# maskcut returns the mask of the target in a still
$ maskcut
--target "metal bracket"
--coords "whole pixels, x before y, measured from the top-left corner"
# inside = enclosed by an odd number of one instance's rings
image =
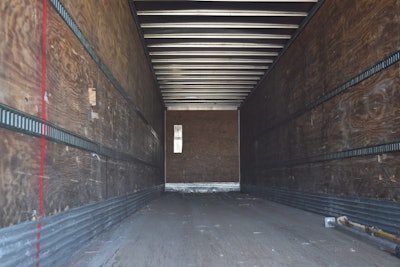
[[[336,220],[335,217],[325,217],[324,220],[325,224],[325,228],[334,228]]]

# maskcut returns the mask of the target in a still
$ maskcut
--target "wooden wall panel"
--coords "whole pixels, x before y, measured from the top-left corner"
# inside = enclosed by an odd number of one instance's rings
[[[66,7],[77,20],[78,25],[95,48],[99,55],[139,108],[152,125],[157,125],[153,119],[155,115],[162,111],[162,107],[156,83],[155,83],[148,60],[143,50],[139,34],[137,32],[135,22],[131,14],[128,1],[120,0],[116,1],[98,0],[83,1],[75,0],[73,1],[64,1]],[[157,127],[156,132],[162,136],[162,127]],[[152,104],[146,99],[153,99]],[[91,19],[87,19],[90,15]]]
[[[167,114],[166,132],[167,136],[166,141],[166,146],[167,182],[184,182],[188,183],[193,182],[238,182],[239,178],[238,171],[238,115],[237,111],[168,111]],[[173,125],[183,125],[183,153],[173,154]]]
[[[118,152],[126,153],[154,165],[150,166],[125,159],[119,160],[47,140],[45,147],[44,202],[45,216],[51,215],[109,198],[128,194],[163,183],[163,108],[157,91],[128,6],[128,1],[64,1],[69,12],[93,47],[143,113],[149,124],[144,122],[130,102],[121,95],[93,60],[53,7],[48,2],[46,101],[48,120],[58,126]],[[0,102],[41,118],[41,41],[42,5],[40,1],[17,0],[0,2],[0,14],[5,23],[0,23]],[[39,172],[41,143],[39,138],[0,129],[0,150],[5,152],[0,155],[0,228],[32,219],[34,210],[39,211]],[[156,141],[151,131],[152,126],[158,133],[160,142]],[[96,97],[91,99],[88,91],[95,87]]]
[[[53,215],[69,209],[93,203],[105,199],[102,188],[105,184],[104,177],[101,176],[101,165],[106,163],[102,156],[94,156],[92,153],[48,141],[46,153],[46,166],[45,171],[46,177],[44,185],[45,207],[45,211],[46,215]]]
[[[336,87],[353,76],[393,53],[400,46],[398,35],[396,34],[399,30],[399,4],[397,0],[381,1],[372,2],[367,0],[362,1],[327,1],[323,8],[324,15],[319,11],[320,16],[318,21],[327,33],[320,38],[325,38],[326,49],[323,49],[327,56],[324,62],[328,71],[333,70],[330,74],[325,76],[326,80],[326,87],[331,88]]]
[[[1,139],[0,144],[0,222],[0,228],[33,219],[36,211],[38,215],[39,208],[39,200],[38,196],[39,186],[40,139],[21,134],[17,134],[8,130],[0,128],[0,135]]]
[[[252,94],[242,109],[242,182],[251,184],[294,188],[300,190],[377,198],[399,199],[397,182],[389,182],[383,187],[383,173],[391,173],[392,180],[397,180],[397,171],[391,167],[397,161],[395,155],[383,170],[382,165],[376,164],[373,156],[339,160],[320,163],[306,163],[292,167],[291,160],[311,157],[344,150],[399,141],[400,96],[398,90],[400,83],[400,64],[395,64],[309,111],[296,117],[288,116],[302,110],[309,104],[400,49],[400,39],[397,33],[400,28],[400,3],[394,0],[373,2],[366,1],[326,1],[262,83],[259,89]]]
[[[329,123],[327,130],[327,138],[331,141],[327,143],[328,151],[334,151],[383,143],[398,141],[400,138],[399,125],[400,127],[400,94],[399,90],[400,84],[400,64],[397,64],[361,83],[348,92],[326,103],[324,117]]]
[[[33,115],[40,116],[41,112],[41,60],[40,53],[41,45],[40,41],[41,37],[41,27],[42,15],[41,6],[39,2],[35,0],[17,0],[13,1],[0,1],[0,16],[1,20],[0,27],[0,102]]]
[[[53,8],[49,8],[48,17],[49,23],[47,33],[48,43],[47,64],[48,76],[47,83],[48,99],[47,103],[48,115],[48,120],[59,126],[90,139],[94,139],[93,132],[93,127],[91,124],[91,108],[89,100],[88,88],[96,88],[97,76],[97,67],[74,35],[62,19]]]
[[[113,160],[108,160],[107,173],[107,181],[108,179],[107,188],[107,197],[110,198],[118,196],[124,195],[125,190],[124,188],[124,184],[126,177],[126,163]]]

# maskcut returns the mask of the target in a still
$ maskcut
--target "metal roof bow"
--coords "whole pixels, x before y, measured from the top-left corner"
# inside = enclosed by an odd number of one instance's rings
[[[167,109],[194,110],[237,109],[248,96],[257,86],[271,66],[298,31],[302,24],[318,2],[318,0],[280,0],[270,1],[266,0],[238,1],[215,0],[205,1],[200,0],[188,1],[156,1],[150,0],[142,1],[130,0],[131,6],[158,83],[165,105]]]

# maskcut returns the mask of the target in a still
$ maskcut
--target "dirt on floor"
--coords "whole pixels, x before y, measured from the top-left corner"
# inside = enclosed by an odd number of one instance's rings
[[[373,245],[334,229],[324,227],[324,217],[286,206],[239,193],[197,194],[168,193],[159,198],[108,231],[100,235],[74,254],[67,266],[77,267],[86,266],[118,267],[143,266],[155,267],[206,266],[244,266],[248,267],[315,266],[359,266],[400,267],[400,259],[395,257]]]

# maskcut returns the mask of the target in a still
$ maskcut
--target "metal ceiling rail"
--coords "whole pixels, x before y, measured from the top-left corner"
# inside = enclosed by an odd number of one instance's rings
[[[194,65],[180,64],[165,64],[163,65],[154,65],[154,69],[156,70],[163,69],[199,69],[197,70],[204,69],[221,69],[219,68],[228,69],[237,69],[241,70],[250,69],[264,69],[264,70],[268,69],[268,66],[264,65],[249,65],[241,64],[243,65],[233,64],[222,64],[218,65],[214,64],[209,64],[205,65],[201,64]]]
[[[295,24],[290,24],[268,23],[250,23],[228,22],[209,22],[211,23],[203,22],[176,22],[174,23],[145,23],[141,24],[141,28],[156,28],[160,29],[165,28],[185,28],[214,29],[218,28],[223,29],[297,29],[299,26]]]
[[[188,81],[190,82],[182,81],[184,82],[174,81],[176,82],[165,83],[160,85],[160,89],[178,89],[176,90],[183,89],[195,89],[222,88],[226,88],[237,89],[242,88],[251,89],[255,83],[258,83],[255,81]]]
[[[239,103],[243,100],[237,99],[181,99],[180,98],[179,103],[216,103]],[[170,99],[165,99],[164,101],[167,103],[172,102],[176,102],[176,100]]]
[[[301,24],[318,1],[314,0],[302,1],[297,0],[255,1],[140,1],[130,0],[131,8],[142,38],[160,88],[165,105],[169,109],[237,109],[246,97],[251,93],[290,40],[299,30]]]
[[[213,94],[211,94],[203,92],[190,92],[192,93],[186,92],[182,93],[168,92],[162,92],[163,96],[165,96],[166,100],[168,98],[173,98],[182,97],[186,98],[190,97],[205,96],[208,98],[212,98],[224,96],[233,97],[240,97],[240,98],[247,95],[247,93],[239,92],[233,93],[235,92],[216,92]]]
[[[215,93],[217,94],[222,93],[229,93],[233,94],[238,93],[246,93],[246,95],[252,90],[250,89],[241,89],[237,90],[223,89],[179,89],[181,90],[173,89],[161,90],[161,92],[162,94],[167,93],[180,93],[184,94],[201,93],[208,93],[206,94]]]
[[[173,77],[174,80],[258,80],[261,78],[257,76],[187,76],[185,77]],[[157,76],[158,81],[163,80],[169,80],[173,78],[166,76],[165,76]]]
[[[259,63],[271,63],[274,61],[271,59],[260,59],[238,58],[168,58],[166,59],[151,59],[152,63],[187,63],[185,62],[192,63],[225,63],[223,62],[230,63],[250,63],[254,64]]]
[[[257,71],[233,71],[219,70],[216,70],[212,71],[155,71],[156,75],[263,75],[263,72]]]
[[[170,104],[166,105],[168,111],[169,110],[177,110],[175,111],[184,110],[230,110],[234,110],[238,108],[240,106],[237,104],[232,104],[218,103],[220,104],[212,103],[204,103],[200,104],[196,103],[178,103],[174,104]]]
[[[163,43],[149,44],[148,47],[151,48],[158,48],[156,47],[163,48],[250,48],[248,49],[257,48],[277,48],[279,49],[284,47],[284,45],[268,43],[262,43],[240,42],[203,42],[197,41],[199,42],[183,42]]]
[[[268,3],[273,2],[292,3],[299,3],[314,2],[318,2],[318,0],[176,0],[173,2],[183,2],[187,1],[200,2],[249,2]],[[169,0],[135,0],[135,2],[147,1],[148,2],[169,2]]]
[[[178,10],[180,9],[175,10],[171,9],[172,10],[156,10],[140,11],[136,13],[140,16],[238,16],[243,17],[253,16],[260,17],[275,16],[279,17],[294,16],[304,17],[308,14],[305,12],[295,12],[285,11],[263,10],[236,10],[228,9],[224,10],[216,9],[206,9],[198,10],[200,9],[186,10]]]
[[[243,99],[243,97],[246,97],[246,94],[224,93],[204,94],[198,93],[193,93],[189,94],[187,93],[183,94],[171,93],[162,93],[165,100],[189,99],[222,99],[220,98],[229,100],[234,99]]]
[[[220,56],[245,56],[266,57],[273,57],[278,56],[278,52],[250,51],[233,50],[229,51],[168,51],[150,52],[149,55],[152,56]]]
[[[199,38],[204,39],[239,39],[243,38],[252,39],[290,39],[291,35],[275,34],[257,34],[247,33],[245,34],[241,33],[237,34],[229,33],[205,33],[201,34],[195,33],[161,33],[157,34],[144,34],[144,39],[162,39],[166,38],[167,39],[195,39]]]

